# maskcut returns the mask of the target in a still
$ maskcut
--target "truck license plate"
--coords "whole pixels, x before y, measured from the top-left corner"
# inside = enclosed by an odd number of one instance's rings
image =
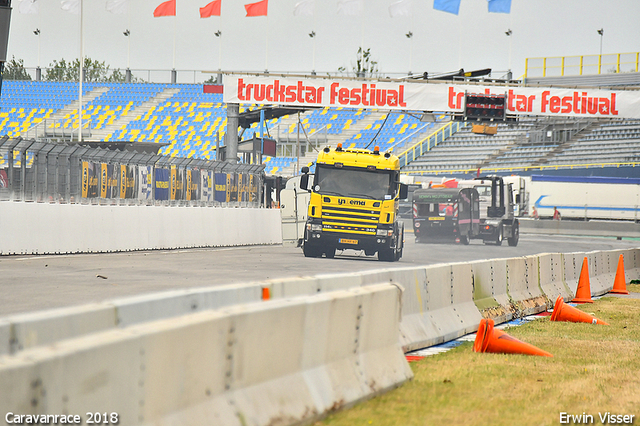
[[[348,244],[358,244],[358,240],[352,239],[339,238],[339,243]]]

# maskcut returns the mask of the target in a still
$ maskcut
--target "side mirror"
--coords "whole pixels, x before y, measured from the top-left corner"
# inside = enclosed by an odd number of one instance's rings
[[[399,199],[407,199],[408,197],[408,185],[406,184],[400,183]]]
[[[309,191],[308,187],[309,179],[309,169],[307,166],[303,166],[301,170],[302,174],[300,180],[300,189],[306,190]]]

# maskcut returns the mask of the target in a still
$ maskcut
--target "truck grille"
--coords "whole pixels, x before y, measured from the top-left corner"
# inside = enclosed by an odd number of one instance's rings
[[[322,210],[323,231],[327,232],[346,233],[355,233],[375,235],[377,226],[379,219],[380,211],[374,208],[368,207],[357,208],[353,207],[341,207],[333,205],[323,205]]]

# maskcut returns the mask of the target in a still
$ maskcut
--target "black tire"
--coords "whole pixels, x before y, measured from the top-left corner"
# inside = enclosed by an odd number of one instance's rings
[[[514,220],[514,223],[512,227],[512,236],[508,238],[508,245],[512,247],[516,247],[519,241],[519,222],[516,220]]]
[[[501,246],[503,241],[503,228],[502,224],[501,224],[498,229],[498,234],[496,238],[495,243],[497,246]]]
[[[305,257],[313,257],[318,258],[316,257],[321,257],[322,253],[320,250],[314,247],[310,247],[308,244],[304,244],[303,247],[303,252]]]
[[[330,250],[325,251],[325,256],[330,259],[333,259],[335,257],[336,249],[334,248],[332,249],[328,249]]]
[[[396,253],[394,249],[388,248],[381,248],[378,252],[378,261],[394,262],[396,259]]]
[[[464,235],[461,235],[459,238],[461,244],[465,245],[469,245],[470,239],[468,234]]]
[[[396,250],[396,261],[399,261],[401,257],[402,258],[403,254],[404,244],[404,224],[401,224],[401,226],[399,230],[399,235],[398,240],[396,244],[397,249]]]

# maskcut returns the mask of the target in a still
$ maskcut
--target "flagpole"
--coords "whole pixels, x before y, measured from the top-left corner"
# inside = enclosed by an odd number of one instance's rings
[[[267,19],[266,26],[267,24],[266,38],[265,57],[265,74],[269,73],[268,72],[268,51],[269,31],[269,17],[267,12],[266,21]]]
[[[222,54],[221,56],[222,38],[222,33],[220,29],[220,25],[221,23],[219,21],[219,28],[218,32],[220,33],[219,40],[219,56],[218,54],[219,58],[218,63],[219,71],[221,71],[221,60]]]
[[[127,37],[128,46],[127,51],[127,69],[130,70],[130,33]],[[131,15],[129,10],[127,10],[127,21],[128,19],[127,29],[130,29],[131,25],[130,24],[130,17]]]
[[[410,40],[410,46],[409,65],[409,73],[411,76],[412,70],[412,55],[413,39],[413,35],[412,31],[413,27],[413,14],[411,14],[410,21],[410,27],[411,25],[410,31],[411,35]]]
[[[172,69],[175,70],[175,65],[176,47],[176,42],[177,22],[177,18],[175,14],[174,16],[174,22],[173,41],[173,56]]]
[[[364,56],[364,24],[365,20],[364,15],[364,8],[365,10],[364,6],[363,9],[361,12],[361,47],[363,58]],[[363,1],[363,7],[364,5],[364,0]]]
[[[78,109],[79,121],[78,142],[82,143],[82,103],[83,83],[84,61],[84,42],[83,19],[83,0],[80,0],[80,50],[79,73],[79,95],[78,102],[79,106]]]

